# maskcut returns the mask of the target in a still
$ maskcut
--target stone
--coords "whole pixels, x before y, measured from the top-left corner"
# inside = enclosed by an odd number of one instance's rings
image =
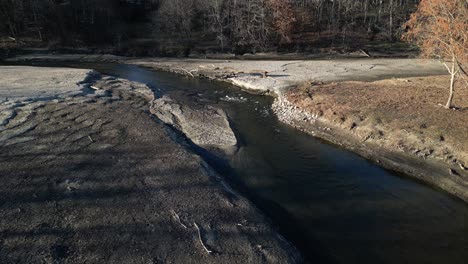
[[[180,103],[166,95],[153,101],[150,110],[155,115],[165,123],[172,126],[183,133],[195,144],[203,147],[212,146],[222,148],[237,146],[237,140],[235,135],[230,126],[227,115],[222,109],[211,106],[203,106],[199,109]]]

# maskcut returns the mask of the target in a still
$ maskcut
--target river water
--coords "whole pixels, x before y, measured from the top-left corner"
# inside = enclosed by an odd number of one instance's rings
[[[352,153],[314,138],[279,122],[269,108],[273,98],[245,93],[230,85],[206,80],[189,79],[168,73],[156,72],[136,66],[94,63],[69,66],[95,69],[99,72],[145,83],[160,94],[165,93],[188,104],[210,104],[223,108],[227,113],[240,143],[239,151],[226,161],[214,158],[208,153],[196,150],[202,155],[239,190],[248,197],[264,212],[270,217],[287,239],[297,246],[309,263],[434,263],[461,264],[468,263],[468,205],[444,192],[427,186],[411,179],[383,169]]]

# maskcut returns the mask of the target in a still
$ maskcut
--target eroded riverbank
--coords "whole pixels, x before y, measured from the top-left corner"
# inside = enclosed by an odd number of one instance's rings
[[[394,79],[372,82],[345,82],[328,84],[318,83],[305,84],[289,91],[275,101],[273,108],[281,120],[308,133],[352,150],[386,168],[401,172],[443,189],[467,202],[468,198],[468,121],[468,92],[459,89],[455,103],[460,108],[448,110],[438,105],[446,99],[446,84],[450,82],[448,76],[431,76],[414,78]]]

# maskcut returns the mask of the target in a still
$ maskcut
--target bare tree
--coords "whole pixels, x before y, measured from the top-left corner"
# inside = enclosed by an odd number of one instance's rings
[[[291,1],[287,0],[268,0],[267,2],[270,9],[273,15],[273,26],[275,30],[281,37],[280,43],[291,43],[291,36],[294,30],[296,20],[295,16],[294,7]]]
[[[403,37],[406,40],[415,42],[420,46],[423,56],[430,57],[436,56],[442,60],[451,76],[450,85],[450,93],[445,107],[450,109],[453,105],[453,101],[455,90],[455,82],[458,78],[462,78],[466,81],[466,72],[465,68],[468,61],[468,1],[464,0],[422,0],[418,7],[417,11],[411,15],[411,19],[404,25],[410,29]]]
[[[225,51],[230,49],[238,53],[252,52],[275,49],[278,45],[286,47],[309,47],[338,44],[344,46],[349,44],[356,45],[360,43],[376,40],[393,41],[400,38],[401,27],[420,0],[255,0],[22,0],[0,0],[0,38],[27,39],[36,38],[45,42],[53,42],[63,46],[87,46],[118,43],[119,50],[123,50],[133,41],[129,39],[153,39],[156,44],[154,49],[164,51],[167,46],[187,48],[211,49]]]

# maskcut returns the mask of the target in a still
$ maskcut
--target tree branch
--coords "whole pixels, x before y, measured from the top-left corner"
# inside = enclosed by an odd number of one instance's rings
[[[209,250],[205,245],[202,239],[201,232],[199,227],[194,221],[194,225],[197,231],[198,235],[198,236],[200,243],[204,249],[208,254],[210,254],[214,251]]]

